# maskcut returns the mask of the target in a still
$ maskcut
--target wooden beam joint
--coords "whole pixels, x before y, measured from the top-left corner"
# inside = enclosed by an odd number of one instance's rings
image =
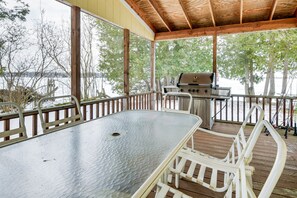
[[[269,17],[270,22],[273,18],[273,16],[275,12],[278,1],[279,0],[274,0],[273,2],[271,11]]]
[[[147,16],[141,8],[132,0],[125,0],[125,1],[137,14],[151,29],[154,32],[156,32],[156,30],[154,26],[149,20],[147,17]]]
[[[185,5],[184,4],[182,0],[179,0],[179,3],[181,7],[186,20],[188,25],[189,25],[190,29],[193,29],[189,16],[186,11]]]
[[[208,0],[209,6],[211,17],[213,24],[214,27],[216,27],[216,24],[214,16],[213,9],[212,5],[211,0]]]
[[[170,26],[169,22],[167,21],[165,16],[159,8],[159,5],[157,4],[155,0],[148,0],[148,2],[155,11],[161,20],[164,25],[165,25],[169,32],[173,31],[172,30],[172,28]]]

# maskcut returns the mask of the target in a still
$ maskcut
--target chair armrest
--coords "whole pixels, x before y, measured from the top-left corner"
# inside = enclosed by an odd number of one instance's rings
[[[200,128],[196,129],[202,132],[217,136],[229,138],[233,138],[232,139],[236,138],[236,135],[232,135],[218,132],[213,131],[205,129],[198,127]]]

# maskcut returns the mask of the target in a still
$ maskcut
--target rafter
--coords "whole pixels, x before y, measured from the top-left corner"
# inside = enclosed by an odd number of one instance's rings
[[[241,0],[240,3],[240,24],[242,24],[243,14],[243,0]]]
[[[136,13],[150,28],[153,32],[156,32],[156,30],[154,26],[148,19],[146,15],[138,5],[132,0],[125,0],[125,1]]]
[[[155,0],[148,0],[148,1],[151,6],[155,11],[161,20],[162,22],[171,33],[172,30],[170,26],[163,13],[160,11],[159,6],[156,2]]]
[[[210,12],[213,24],[214,27],[216,27],[216,25],[214,17],[213,8],[211,2],[211,0],[208,0]]]
[[[273,17],[277,4],[278,0],[274,0],[272,6],[272,7],[269,18],[270,22],[273,18]]]
[[[183,4],[182,0],[179,0],[179,3],[181,7],[186,20],[191,30],[192,29],[193,29],[192,25],[190,21],[190,19],[186,11],[184,3]]]
[[[261,31],[268,30],[278,29],[295,28],[297,27],[297,18],[287,18],[289,19],[284,19],[268,21],[254,22],[241,24],[229,25],[213,27],[203,28],[198,28],[190,30],[182,30],[170,32],[155,33],[155,40],[166,40],[182,38],[194,37],[203,36],[213,35],[216,33],[219,35],[225,34],[229,34],[247,32]]]

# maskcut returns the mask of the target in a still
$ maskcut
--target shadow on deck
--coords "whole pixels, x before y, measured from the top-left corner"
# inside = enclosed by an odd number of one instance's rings
[[[276,153],[276,144],[271,136],[266,136],[265,133],[262,133],[255,147],[253,154],[253,158],[251,165],[255,167],[255,171],[253,177],[254,192],[258,195],[270,171],[274,161]],[[287,145],[288,153],[285,168],[271,196],[275,198],[286,197],[297,197],[297,137],[292,135],[292,130],[288,135],[288,139],[284,139]],[[215,137],[208,134],[196,132],[194,137],[195,143],[195,148],[206,153],[211,154],[217,157],[224,157],[232,142],[228,139],[219,137]],[[179,190],[193,197],[223,197],[225,193],[216,193],[197,184],[194,184],[182,179]],[[215,123],[215,124],[212,130],[232,134],[236,134],[239,129],[240,125],[221,123]],[[278,130],[281,136],[284,138],[284,130]],[[149,197],[154,197],[151,193]]]

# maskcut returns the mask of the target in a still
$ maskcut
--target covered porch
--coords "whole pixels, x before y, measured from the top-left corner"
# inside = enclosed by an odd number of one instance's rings
[[[163,104],[162,93],[156,90],[155,72],[156,46],[157,41],[207,36],[211,36],[213,40],[212,72],[217,74],[217,37],[221,35],[248,32],[293,28],[297,27],[297,1],[266,0],[261,2],[255,1],[205,1],[201,3],[192,1],[184,1],[122,0],[102,1],[94,0],[59,0],[60,2],[71,6],[71,94],[77,97],[80,102],[82,109],[83,120],[88,121],[126,110],[155,110],[160,111]],[[80,42],[81,28],[81,11],[115,24],[124,29],[124,57],[123,74],[124,96],[88,101],[81,101],[81,46]],[[282,175],[271,197],[297,197],[297,177],[295,173],[297,169],[296,157],[297,145],[297,137],[293,135],[294,119],[297,97],[293,96],[268,96],[232,94],[229,100],[215,100],[214,118],[215,122],[213,130],[233,134],[238,133],[239,124],[243,122],[244,117],[253,104],[259,103],[265,111],[265,119],[274,120],[275,126],[287,127],[287,132],[283,129],[279,131],[281,135],[287,135],[286,143],[288,148],[288,155],[286,165]],[[150,92],[131,95],[129,80],[130,70],[130,32],[132,32],[150,40]],[[260,191],[273,163],[269,156],[275,156],[275,147],[271,138],[263,133],[256,146],[252,163],[256,170],[253,180],[256,194]],[[222,138],[212,138],[198,132],[195,136],[195,144],[199,150],[220,157],[228,150],[231,142],[227,141]],[[225,194],[215,193],[205,188],[182,180],[180,190],[193,197],[223,197]],[[37,110],[31,110],[24,113],[28,136],[32,137],[42,134]],[[44,114],[48,117],[54,117],[55,120],[59,120],[61,115],[73,107],[60,106],[48,109]],[[9,130],[17,115],[8,115],[1,118],[5,130]],[[178,106],[178,99],[174,97],[169,100],[169,105],[173,108]],[[248,123],[252,125],[257,121],[251,118]],[[208,144],[212,141],[216,144]],[[153,192],[149,196],[154,197]]]

